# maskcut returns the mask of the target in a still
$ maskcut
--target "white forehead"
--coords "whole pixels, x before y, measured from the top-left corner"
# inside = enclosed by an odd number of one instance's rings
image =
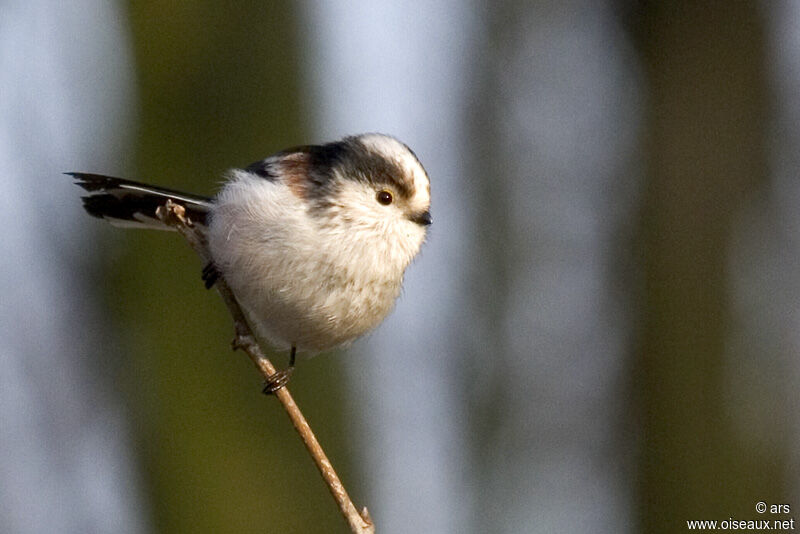
[[[416,157],[409,149],[406,145],[393,137],[387,135],[373,133],[359,136],[359,139],[366,148],[388,159],[396,162],[404,171],[406,176],[410,176],[417,194],[429,198],[430,189],[428,177],[424,169]]]

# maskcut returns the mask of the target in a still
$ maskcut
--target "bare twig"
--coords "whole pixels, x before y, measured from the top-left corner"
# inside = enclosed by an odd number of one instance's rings
[[[362,534],[374,534],[375,528],[366,506],[360,513],[356,508],[306,420],[286,387],[282,387],[273,392],[276,398],[280,401],[322,476],[352,532]],[[219,277],[215,284],[218,291],[233,317],[235,332],[234,349],[243,349],[267,381],[276,373],[276,369],[261,350],[240,306],[223,277]],[[175,228],[186,240],[194,251],[199,255],[203,262],[209,262],[211,258],[203,236],[186,216],[184,208],[168,199],[166,204],[158,208],[156,213],[164,223]]]

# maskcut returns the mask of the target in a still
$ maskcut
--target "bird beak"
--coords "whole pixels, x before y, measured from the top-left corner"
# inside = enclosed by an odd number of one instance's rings
[[[419,213],[408,216],[411,221],[423,226],[431,225],[432,221],[432,218],[429,210]]]

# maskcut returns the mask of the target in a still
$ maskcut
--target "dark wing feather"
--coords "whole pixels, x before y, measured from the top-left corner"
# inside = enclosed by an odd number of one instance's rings
[[[102,175],[86,173],[69,172],[65,173],[75,178],[77,184],[90,194],[83,197],[84,208],[90,215],[105,219],[116,226],[160,229],[169,230],[170,228],[162,224],[155,214],[156,209],[169,199],[185,207],[188,216],[193,222],[204,225],[212,204],[211,198],[181,192],[128,180]]]

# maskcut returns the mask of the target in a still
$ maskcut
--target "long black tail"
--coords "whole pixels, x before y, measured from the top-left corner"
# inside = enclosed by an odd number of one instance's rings
[[[76,184],[90,193],[82,198],[85,210],[92,216],[104,219],[116,226],[132,228],[145,228],[165,230],[172,229],[160,222],[155,213],[157,208],[162,205],[169,199],[185,207],[188,216],[193,222],[204,225],[212,203],[210,198],[180,192],[118,178],[96,174],[70,172],[64,173],[75,178]]]

